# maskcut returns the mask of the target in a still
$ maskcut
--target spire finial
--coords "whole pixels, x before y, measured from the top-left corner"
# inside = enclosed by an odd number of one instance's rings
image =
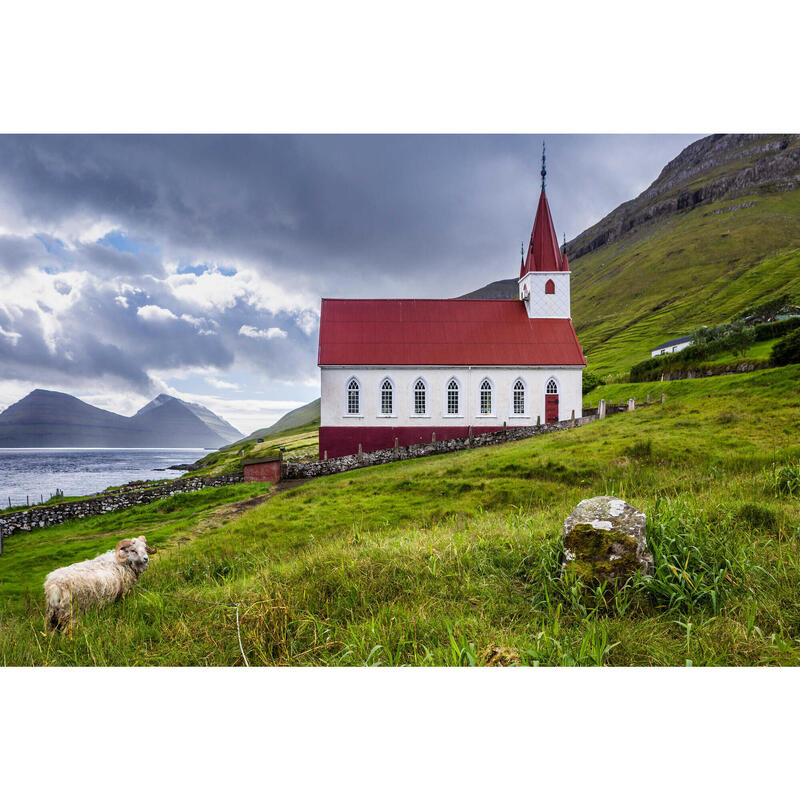
[[[524,241],[521,241],[521,257],[524,257]]]
[[[541,187],[543,193],[545,190],[546,181],[546,177],[545,152],[545,142],[543,139],[542,158],[542,164],[541,173],[542,183]]]
[[[563,253],[566,253],[566,242],[565,233],[563,233]]]

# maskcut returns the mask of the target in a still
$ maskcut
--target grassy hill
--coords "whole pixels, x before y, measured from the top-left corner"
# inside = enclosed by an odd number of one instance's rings
[[[800,664],[800,618],[794,590],[800,580],[800,523],[797,502],[780,487],[790,468],[800,469],[798,365],[749,374],[681,382],[601,387],[590,399],[667,394],[667,402],[569,431],[500,446],[366,469],[315,480],[250,507],[252,495],[267,488],[253,484],[172,497],[156,504],[7,539],[0,572],[0,664],[241,664],[233,608],[208,603],[239,603],[243,647],[251,664],[467,664],[493,662],[533,664]],[[657,560],[655,577],[631,585],[612,598],[587,595],[560,580],[560,533],[563,520],[581,498],[607,493],[619,495],[648,513],[648,540]],[[131,597],[86,616],[74,636],[43,637],[42,579],[49,569],[109,548],[120,537],[144,532],[160,549]]]
[[[618,373],[649,355],[650,347],[700,326],[725,322],[749,307],[787,293],[797,302],[800,297],[800,135],[713,135],[693,143],[664,168],[656,181],[636,198],[623,204],[567,245],[572,271],[572,314],[591,368],[601,374]]]
[[[572,311],[590,369],[603,374],[618,372],[649,356],[650,348],[667,339],[687,333],[700,326],[723,323],[749,307],[787,293],[797,302],[800,298],[800,191],[751,198],[752,206],[732,211],[726,199],[675,217],[591,253],[573,262]]]
[[[287,413],[271,426],[257,430],[234,443],[231,447],[248,443],[259,438],[264,438],[293,429],[302,428],[312,424],[319,425],[321,408],[321,398],[317,399]]]

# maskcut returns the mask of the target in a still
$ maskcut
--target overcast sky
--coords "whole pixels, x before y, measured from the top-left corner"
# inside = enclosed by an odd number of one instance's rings
[[[538,195],[542,136],[4,136],[0,136],[0,411],[36,387],[65,391],[109,410],[130,415],[161,390],[206,405],[246,434],[320,394],[316,359],[320,297],[454,297],[495,280],[517,275],[520,243],[529,236]],[[557,232],[571,239],[621,203],[640,193],[696,135],[547,135],[548,196]]]

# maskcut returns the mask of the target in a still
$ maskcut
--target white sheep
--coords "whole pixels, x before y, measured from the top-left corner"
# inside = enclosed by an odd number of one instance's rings
[[[121,540],[115,548],[94,558],[57,569],[48,574],[44,583],[44,588],[47,607],[46,620],[48,630],[68,628],[73,625],[79,613],[95,606],[102,606],[118,600],[134,585],[140,576],[148,568],[149,554],[156,553],[156,548],[147,545],[143,535],[137,538]]]

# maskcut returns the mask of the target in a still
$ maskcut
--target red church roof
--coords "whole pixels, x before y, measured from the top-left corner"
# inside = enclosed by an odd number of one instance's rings
[[[562,257],[544,188],[541,193],[532,231],[526,260],[521,267],[520,277],[531,271],[568,271],[568,265],[565,255]]]
[[[586,362],[570,319],[529,319],[523,302],[517,300],[426,300],[398,299],[356,300],[322,299],[318,360],[320,366],[346,365],[351,366],[365,365],[530,366],[584,366]]]

